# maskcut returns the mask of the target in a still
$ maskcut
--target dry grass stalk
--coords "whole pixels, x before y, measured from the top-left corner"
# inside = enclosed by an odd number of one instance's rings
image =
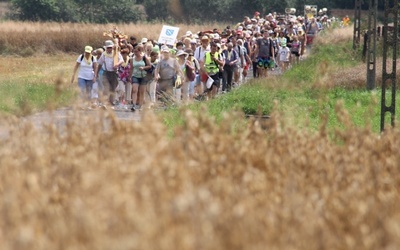
[[[31,22],[19,22],[8,21],[0,23],[0,28],[2,31],[2,35],[0,38],[0,45],[3,46],[3,51],[0,52],[13,53],[29,56],[38,53],[76,52],[81,52],[84,46],[88,44],[94,47],[99,47],[103,46],[104,42],[103,32],[111,29],[115,25],[111,24],[106,25],[94,24],[70,23],[55,23],[49,22],[45,23]],[[144,37],[151,39],[158,40],[163,24],[133,23],[131,24],[121,24],[117,25],[118,29],[128,36],[135,35],[139,41]],[[215,27],[221,29],[221,24],[213,23],[207,23],[200,25],[196,25],[176,24],[175,26],[179,27],[180,31],[178,36],[183,36],[189,30],[194,33],[200,31],[209,30]]]
[[[346,129],[336,132],[334,141],[328,139],[322,127],[320,133],[314,134],[282,124],[279,113],[272,114],[272,118],[263,125],[258,121],[249,122],[247,127],[232,127],[243,114],[230,114],[219,124],[205,115],[182,111],[185,121],[182,127],[176,128],[174,138],[168,138],[165,127],[159,118],[147,112],[141,123],[129,123],[115,119],[112,114],[102,112],[90,117],[73,112],[62,132],[50,123],[41,130],[19,120],[9,121],[11,133],[0,145],[0,240],[2,249],[186,249],[295,249],[397,249],[400,245],[400,212],[399,193],[400,183],[399,130],[393,130],[379,136],[366,129],[357,129],[344,119]],[[338,115],[345,118],[342,109],[338,106]]]

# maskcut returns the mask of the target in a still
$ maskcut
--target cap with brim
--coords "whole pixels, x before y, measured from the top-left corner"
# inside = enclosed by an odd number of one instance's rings
[[[188,56],[188,53],[185,52],[181,50],[179,50],[176,55],[178,57],[184,55],[185,57]]]
[[[143,43],[147,43],[148,41],[148,39],[146,38],[142,38],[141,41],[142,45]]]
[[[202,36],[201,40],[204,41],[202,40],[206,41],[205,40],[209,41],[209,37],[207,36]]]
[[[90,53],[94,50],[93,49],[91,46],[85,46],[85,52]]]
[[[111,47],[115,46],[114,45],[114,44],[111,40],[107,40],[106,42],[105,40],[105,46],[106,48]]]
[[[169,53],[170,51],[171,50],[167,47],[163,48],[162,48],[161,52],[165,53]]]
[[[158,46],[156,46],[152,48],[152,51],[158,53],[160,52],[160,50]]]

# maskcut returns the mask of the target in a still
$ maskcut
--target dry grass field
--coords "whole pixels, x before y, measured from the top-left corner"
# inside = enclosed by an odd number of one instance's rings
[[[39,129],[25,119],[9,116],[0,118],[1,125],[9,128],[9,134],[0,138],[0,250],[37,249],[114,250],[189,250],[342,249],[377,249],[394,250],[400,247],[400,130],[394,129],[378,135],[368,127],[362,128],[353,125],[348,112],[338,103],[335,108],[341,127],[329,133],[325,123],[315,132],[289,125],[288,118],[276,107],[269,120],[244,120],[242,113],[228,113],[219,124],[205,112],[193,113],[183,108],[179,111],[184,124],[176,126],[172,137],[161,117],[147,111],[140,123],[117,120],[112,112],[99,111],[98,116],[86,116],[79,112],[72,113],[62,131],[51,122]],[[55,28],[48,40],[61,43],[53,45],[56,52],[66,45],[79,49],[88,42],[88,36],[104,41],[98,34],[108,27],[78,24],[85,32],[75,31],[72,24],[26,24],[26,30],[13,23],[0,24],[6,35],[0,37],[0,42],[15,41],[19,47],[32,34],[48,25],[43,34]],[[72,69],[76,54],[65,56],[43,56],[44,47],[28,59],[16,57],[0,69],[5,78],[16,77],[11,68],[20,68],[23,82],[30,76],[23,74],[23,68],[38,67],[39,78],[50,85],[52,80],[46,78],[45,69],[49,69],[53,75]],[[146,29],[130,26],[120,28],[141,36],[157,37],[159,26]],[[51,68],[51,60],[59,58],[61,63]],[[190,27],[181,31],[198,29]],[[28,65],[21,64],[26,59]]]
[[[0,28],[2,31],[2,36],[0,36],[0,54],[15,54],[25,56],[31,56],[37,54],[76,53],[80,53],[83,49],[85,45],[90,45],[95,48],[103,46],[104,42],[107,38],[103,36],[103,32],[113,29],[114,25],[87,24],[75,23],[50,23],[20,22],[7,21],[0,23]],[[136,24],[123,24],[117,25],[118,29],[128,36],[134,35],[139,40],[144,37],[151,39],[158,40],[163,24],[138,23]],[[202,25],[193,25],[177,24],[171,26],[180,27],[179,36],[183,36],[189,30],[194,33],[215,28],[221,29],[225,26],[215,23],[206,23]]]
[[[195,116],[186,110],[181,113],[187,122],[175,130],[175,137],[168,137],[163,122],[149,113],[141,123],[128,123],[114,119],[112,114],[102,113],[95,119],[75,114],[68,122],[65,131],[59,132],[51,123],[42,130],[35,129],[32,125],[10,120],[11,135],[0,144],[0,242],[3,249],[261,249],[398,249],[400,245],[400,158],[398,153],[400,133],[393,130],[381,135],[351,127],[345,112],[338,106],[337,111],[347,128],[336,132],[333,140],[328,138],[323,126],[316,135],[284,125],[279,114],[273,114],[273,118],[265,123],[252,120],[247,126],[232,128],[242,114],[228,114],[221,125],[216,125],[214,120],[203,115]]]
[[[329,87],[340,87],[350,89],[358,89],[365,88],[367,73],[367,67],[366,63],[359,61],[355,67],[344,67],[337,64],[335,69],[330,69],[327,75],[329,79],[334,79],[334,81],[327,79],[323,80],[324,84],[328,84]],[[353,31],[353,27],[347,27],[349,28],[335,29],[325,33],[323,38],[316,38],[316,44],[319,45],[339,44],[345,41],[352,41]],[[376,85],[381,86],[382,82],[383,62],[382,55],[378,51],[376,61]],[[386,66],[388,73],[392,72],[393,61],[391,57],[387,57]],[[377,48],[381,50],[383,39],[382,36],[378,42]],[[400,71],[398,70],[396,71],[398,85],[400,82]],[[400,60],[397,58],[396,67],[400,70]],[[357,61],[357,55],[354,55],[353,61]],[[343,53],[343,51],[336,51],[333,53]],[[363,45],[363,39],[360,44]],[[361,54],[361,51],[357,52]],[[390,56],[389,52],[388,56]]]

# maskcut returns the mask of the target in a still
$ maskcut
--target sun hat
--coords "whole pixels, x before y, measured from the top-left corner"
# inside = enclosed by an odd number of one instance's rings
[[[161,51],[161,52],[165,53],[163,52],[167,53],[170,53],[170,49],[166,46],[164,46]]]
[[[193,35],[191,31],[187,31],[186,34],[186,36],[192,36]]]
[[[185,49],[185,51],[189,56],[193,56],[194,54],[192,49],[188,48],[189,49]]]
[[[184,57],[188,56],[188,53],[184,52],[183,50],[179,50],[176,54],[176,57],[178,57],[182,55],[186,56]]]
[[[90,53],[94,50],[93,49],[91,46],[85,46],[85,52]]]
[[[106,40],[105,42],[105,46],[106,48],[111,47],[115,46],[114,45],[113,41],[109,40]]]
[[[197,43],[196,39],[191,39],[190,42],[192,44],[197,44]]]
[[[208,40],[209,42],[209,37],[205,35],[203,36],[202,36],[201,40],[203,41],[204,40]]]
[[[160,51],[159,47],[158,46],[154,46],[152,49],[153,52],[159,53]]]
[[[142,38],[141,41],[142,45],[143,44],[148,42],[148,39],[146,38]]]

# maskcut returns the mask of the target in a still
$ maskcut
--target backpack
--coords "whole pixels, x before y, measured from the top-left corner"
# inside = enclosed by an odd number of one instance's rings
[[[190,67],[187,64],[186,66],[186,75],[189,80],[190,82],[191,80],[191,82],[195,80],[196,74],[195,75],[195,70]],[[192,62],[195,64],[194,61]],[[195,66],[196,68],[196,65],[194,65]]]
[[[154,70],[154,65],[151,65],[151,68],[146,70],[145,71],[150,74],[152,74]],[[144,63],[145,61],[145,66],[148,66],[146,59],[146,57],[144,54],[143,59]]]
[[[81,63],[84,57],[84,54],[81,54],[80,61]],[[91,56],[91,60],[92,62],[94,57],[92,54]]]

